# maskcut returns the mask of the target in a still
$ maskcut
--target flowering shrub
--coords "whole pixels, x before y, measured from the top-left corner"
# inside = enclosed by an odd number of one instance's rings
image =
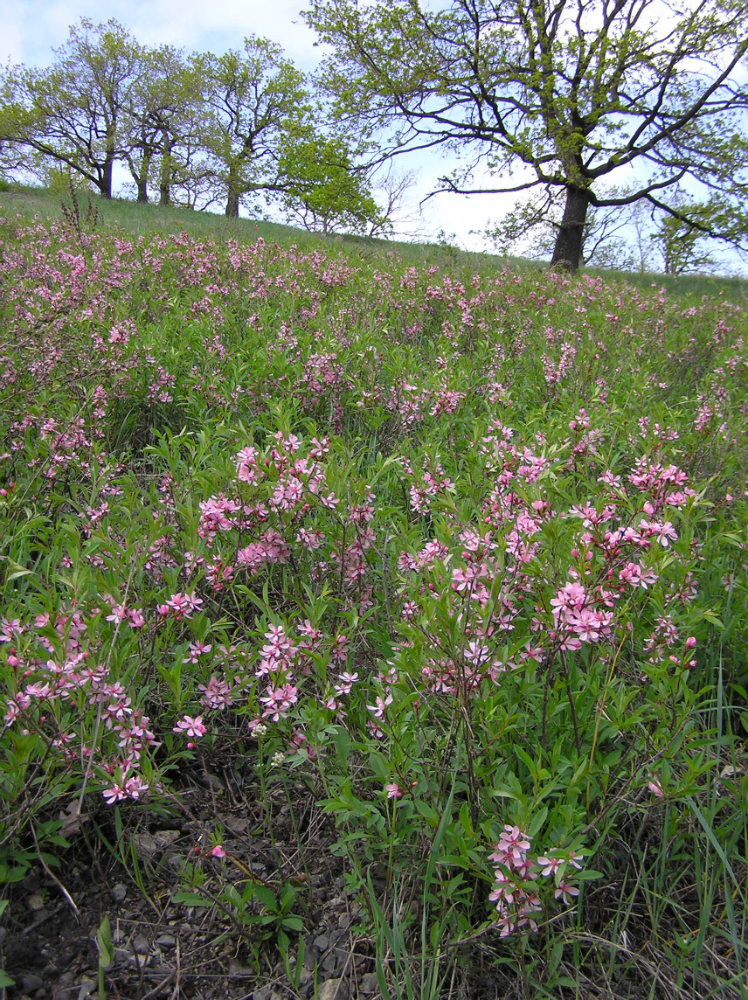
[[[359,891],[374,893],[370,871],[382,866],[382,889],[369,910],[386,918],[407,884],[436,940],[468,940],[478,927],[493,927],[510,944],[582,923],[586,886],[620,877],[613,846],[632,819],[657,808],[686,809],[709,787],[728,745],[722,714],[718,744],[708,742],[709,713],[730,709],[730,726],[741,733],[745,697],[746,317],[742,307],[717,299],[692,303],[595,279],[484,270],[460,275],[390,257],[368,261],[257,243],[251,246],[105,233],[71,235],[58,224],[6,225],[2,304],[0,490],[2,537],[0,880],[18,879],[38,854],[62,851],[60,811],[73,802],[88,809],[147,808],[180,791],[179,770],[199,754],[220,756],[227,738],[241,738],[263,782],[279,767],[308,783],[337,824],[337,846]],[[415,930],[415,909],[402,920],[408,936]]]

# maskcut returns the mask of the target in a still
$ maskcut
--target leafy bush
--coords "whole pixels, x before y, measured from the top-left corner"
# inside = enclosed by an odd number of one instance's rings
[[[154,810],[180,796],[180,778],[198,755],[216,755],[236,739],[251,757],[263,799],[270,783],[305,786],[336,825],[332,843],[363,903],[383,995],[437,996],[462,954],[484,936],[507,981],[516,975],[525,994],[569,988],[572,976],[611,975],[611,954],[635,975],[648,967],[644,952],[617,952],[638,894],[647,893],[647,912],[635,929],[643,941],[669,940],[668,960],[679,975],[697,977],[707,934],[725,934],[737,970],[745,957],[738,902],[745,894],[742,743],[745,726],[746,320],[742,308],[717,299],[692,301],[591,278],[410,265],[393,254],[362,259],[258,242],[250,246],[36,224],[8,236],[3,284],[2,555],[0,877],[10,883],[38,861],[54,873],[80,816]],[[237,890],[205,880],[197,859],[184,876],[184,898],[217,900],[239,934],[250,926],[287,957],[303,921],[293,885]]]

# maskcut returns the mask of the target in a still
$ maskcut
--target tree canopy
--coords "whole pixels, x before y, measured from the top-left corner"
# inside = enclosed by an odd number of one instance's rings
[[[209,54],[195,56],[195,67],[203,81],[205,118],[203,130],[203,145],[219,166],[218,175],[226,193],[226,215],[238,216],[240,197],[258,190],[280,191],[279,162],[284,135],[295,128],[307,111],[309,100],[302,75],[283,56],[280,47],[264,39],[246,38],[243,50],[232,50],[220,56]]]
[[[745,59],[748,48],[748,0],[687,0],[683,5],[656,0],[450,0],[441,3],[413,0],[361,3],[356,0],[313,0],[305,18],[332,49],[321,74],[326,88],[335,98],[339,116],[383,144],[383,156],[443,146],[464,158],[460,169],[443,178],[439,189],[461,193],[524,192],[539,186],[562,194],[564,203],[552,257],[552,264],[574,270],[581,261],[588,209],[630,205],[642,201],[692,230],[745,246],[748,185],[748,94]],[[603,179],[626,185],[626,194],[605,194]],[[684,195],[690,185],[697,189],[692,212]],[[700,208],[707,200],[715,210],[707,217]]]
[[[241,204],[261,211],[270,204],[280,204],[288,217],[296,219],[301,211],[308,226],[360,228],[382,224],[382,215],[369,192],[368,173],[356,164],[356,145],[341,131],[330,132],[311,82],[286,59],[279,45],[253,35],[244,39],[242,47],[219,55],[198,52],[188,55],[168,45],[153,49],[141,45],[114,19],[98,25],[85,18],[71,28],[66,44],[55,51],[55,61],[47,68],[8,67],[0,76],[0,165],[9,171],[48,174],[51,167],[94,186],[104,198],[112,198],[115,164],[122,164],[128,170],[140,201],[148,201],[150,185],[158,186],[160,204],[175,200],[191,207],[206,207],[221,198],[228,216],[237,217]]]
[[[129,151],[126,124],[131,91],[140,74],[141,47],[114,19],[98,26],[83,18],[80,24],[71,28],[67,43],[56,51],[57,59],[49,69],[18,67],[6,75],[3,87],[3,101],[0,113],[0,139],[17,147],[25,148],[63,164],[93,184],[105,198],[112,197],[112,173],[115,162]]]

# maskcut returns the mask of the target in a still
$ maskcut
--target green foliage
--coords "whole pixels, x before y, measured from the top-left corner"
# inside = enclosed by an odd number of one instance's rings
[[[303,917],[294,910],[302,903],[300,891],[291,884],[276,885],[260,880],[238,859],[228,856],[219,871],[206,872],[202,860],[194,861],[184,873],[185,889],[174,894],[173,901],[189,907],[201,908],[215,906],[249,943],[259,969],[262,963],[263,952],[268,946],[277,950],[284,962],[289,978],[293,979],[289,961],[292,936],[296,938],[304,928]],[[297,951],[296,960],[299,970],[303,959],[303,942]]]
[[[69,170],[97,188],[104,197],[112,197],[112,171],[114,163],[127,143],[127,111],[134,79],[137,75],[142,55],[140,46],[119,23],[112,19],[98,26],[84,17],[78,26],[71,27],[67,44],[58,50],[56,63],[44,70],[15,67],[9,70],[4,81],[5,99],[0,130],[2,138],[51,160],[58,169]]]
[[[226,195],[228,216],[237,216],[240,200],[252,192],[278,189],[278,151],[284,134],[301,120],[309,104],[302,75],[283,57],[281,48],[263,38],[245,37],[243,50],[232,50],[220,56],[209,54],[194,57],[194,69],[203,82],[205,118],[201,130],[201,144],[216,162],[218,177]]]
[[[652,239],[662,255],[665,273],[677,275],[692,272],[708,272],[712,266],[712,256],[707,244],[707,234],[717,211],[714,206],[707,204],[686,207],[678,206],[679,214],[666,216],[661,221],[658,230],[653,234]],[[701,228],[695,228],[688,220],[696,220]]]
[[[182,858],[178,905],[200,908],[253,954],[261,971],[280,956],[291,984],[301,968],[301,936],[315,913],[315,882],[304,877],[309,829],[328,829],[325,842],[361,907],[357,920],[376,948],[371,962],[383,996],[440,996],[463,976],[466,991],[484,961],[503,994],[563,995],[589,977],[634,989],[653,966],[664,979],[736,996],[747,959],[744,933],[746,611],[746,320],[737,301],[508,267],[460,256],[403,259],[390,248],[237,239],[239,226],[224,240],[77,226],[63,220],[3,226],[6,254],[0,474],[0,715],[0,876],[10,897],[32,867],[65,891],[63,858],[81,849],[83,817],[146,894],[155,875],[136,855],[131,831],[184,799],[194,767],[240,759],[253,823],[270,838],[282,801],[300,869],[260,875],[209,814],[210,842]],[[102,980],[109,946],[101,924]]]
[[[370,227],[380,231],[385,223],[369,190],[366,177],[354,167],[351,154],[343,140],[310,133],[308,128],[302,128],[298,134],[287,128],[279,166],[285,189],[282,199],[286,215],[290,221],[299,223],[306,229],[332,235],[341,230],[353,233],[365,233]]]
[[[111,199],[114,163],[127,165],[140,203],[157,187],[160,205],[177,204],[204,209],[222,200],[228,217],[238,218],[240,205],[259,215],[276,199],[293,218],[304,218],[308,227],[337,232],[342,226],[363,232],[371,222],[380,230],[383,224],[360,167],[355,166],[353,146],[323,129],[324,116],[303,75],[284,57],[281,47],[255,35],[244,39],[243,48],[218,55],[197,52],[187,56],[168,45],[153,49],[142,46],[114,19],[98,25],[85,18],[70,29],[70,37],[47,70],[10,66],[0,81],[0,165],[9,172],[26,170],[60,192],[72,183],[97,189],[104,198]]]

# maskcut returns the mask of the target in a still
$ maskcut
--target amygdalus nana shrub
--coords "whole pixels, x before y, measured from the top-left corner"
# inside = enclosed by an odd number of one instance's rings
[[[746,317],[742,307],[717,297],[695,301],[591,278],[408,263],[394,254],[366,256],[257,243],[249,247],[5,221],[2,232],[2,544],[0,878],[11,884],[40,861],[64,888],[62,860],[83,815],[131,817],[175,806],[184,774],[239,745],[253,767],[260,799],[275,785],[307,789],[332,822],[329,839],[361,901],[383,994],[439,996],[480,951],[524,991],[561,991],[622,963],[634,981],[647,966],[649,940],[701,942],[667,950],[668,971],[701,983],[706,937],[725,935],[738,966],[744,956],[736,894],[743,894],[745,641]],[[210,889],[243,935],[276,913],[266,945],[291,955],[304,925],[295,887],[272,901],[232,889],[231,866],[217,828],[209,855],[225,867],[199,879],[194,858],[186,898]],[[620,954],[621,935],[638,935],[639,945]],[[639,907],[642,884],[658,906]]]

